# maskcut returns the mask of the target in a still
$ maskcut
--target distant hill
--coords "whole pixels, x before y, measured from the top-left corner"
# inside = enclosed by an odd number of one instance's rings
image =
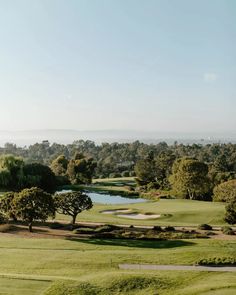
[[[92,130],[88,131],[52,129],[47,129],[45,130],[36,130],[14,131],[0,131],[0,146],[3,146],[7,142],[14,143],[20,146],[28,145],[47,140],[51,143],[55,142],[65,144],[72,143],[73,141],[81,139],[94,141],[98,144],[105,142],[131,142],[137,140],[147,143],[156,143],[164,141],[171,145],[175,141],[186,144],[199,143],[205,144],[210,143],[219,143],[232,142],[236,143],[236,133],[190,133],[158,132],[153,131],[151,132],[132,130]]]

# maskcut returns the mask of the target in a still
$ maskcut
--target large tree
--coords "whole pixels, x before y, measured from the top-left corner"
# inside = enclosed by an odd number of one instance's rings
[[[56,180],[55,175],[49,167],[45,165],[43,165],[39,163],[33,163],[31,164],[25,164],[23,168],[23,173],[24,177],[23,179],[22,188],[38,187],[46,191],[50,192],[54,191],[54,190],[56,186]]]
[[[0,211],[4,213],[8,218],[12,218],[15,221],[17,221],[17,217],[16,217],[14,209],[13,200],[16,194],[15,192],[8,192],[1,196],[0,201]]]
[[[155,183],[157,180],[157,171],[154,158],[153,152],[150,152],[147,156],[137,162],[134,168],[137,179],[138,184],[142,185],[146,185],[149,183]]]
[[[195,159],[187,158],[180,158],[182,159],[177,159],[174,163],[172,170],[172,174],[170,177],[170,182],[173,188],[176,193],[184,198],[195,199],[202,199],[202,200],[206,199],[208,194],[210,190],[210,186],[208,176],[208,167],[206,164]]]
[[[96,167],[96,164],[92,158],[86,158],[83,154],[79,153],[76,153],[73,159],[70,160],[67,167],[67,174],[71,183],[73,184],[77,184],[81,183],[83,184],[87,184],[91,183],[93,174]]]
[[[29,231],[32,232],[32,226],[34,220],[39,220],[44,221],[50,216],[54,216],[55,211],[54,202],[52,195],[43,191],[42,189],[35,187],[23,190],[19,193],[15,195],[13,201],[14,211],[17,217],[21,218],[22,220],[27,222],[29,227]]]
[[[61,155],[57,157],[57,158],[53,160],[50,166],[50,167],[56,176],[62,176],[62,177],[66,176],[66,174],[68,163],[69,162],[67,158],[63,155]]]
[[[20,188],[23,178],[23,170],[24,162],[22,158],[11,155],[2,155],[0,158],[0,186],[9,189],[16,190]]]
[[[213,194],[213,199],[214,201],[229,202],[236,202],[236,179],[232,180],[230,180],[222,183],[216,186],[213,191],[214,195]]]
[[[72,224],[75,224],[76,218],[79,213],[85,210],[87,210],[91,209],[93,205],[92,202],[91,198],[85,194],[79,191],[74,191],[76,192],[71,192],[56,194],[54,199],[55,203],[56,209],[58,213],[68,215],[72,217]]]
[[[224,218],[226,222],[233,225],[234,224],[236,224],[236,201],[232,201],[228,203],[225,208],[226,212],[225,214],[225,218]]]

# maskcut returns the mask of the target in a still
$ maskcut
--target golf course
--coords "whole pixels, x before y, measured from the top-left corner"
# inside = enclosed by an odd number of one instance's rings
[[[0,286],[0,294],[28,295],[35,294],[47,295],[78,294],[98,295],[105,294],[183,294],[236,294],[236,272],[224,272],[224,267],[221,272],[176,270],[170,266],[188,266],[195,265],[201,258],[226,257],[236,257],[236,238],[220,234],[220,227],[226,224],[223,220],[224,204],[219,202],[207,202],[178,199],[166,199],[148,200],[138,203],[132,203],[132,197],[130,203],[120,204],[108,204],[94,203],[93,208],[78,215],[76,222],[82,225],[107,224],[133,226],[150,228],[154,226],[171,226],[191,228],[196,229],[199,224],[207,223],[216,228],[218,235],[207,238],[162,240],[155,240],[92,238],[80,235],[66,234],[69,230],[51,230],[46,226],[36,226],[33,233],[29,233],[26,227],[22,226],[5,232],[0,232],[0,255],[1,259]],[[106,192],[110,198],[114,198],[104,187],[110,190],[125,190],[124,182],[131,180],[123,179],[122,183],[118,180],[107,180],[100,185],[98,180],[93,186],[93,190]],[[123,269],[118,266],[126,264],[143,265],[167,265],[171,268],[167,270],[131,269]],[[131,219],[123,216],[132,213],[146,215],[156,214],[157,218],[153,219]],[[58,214],[54,222],[68,223],[70,218],[66,215]]]

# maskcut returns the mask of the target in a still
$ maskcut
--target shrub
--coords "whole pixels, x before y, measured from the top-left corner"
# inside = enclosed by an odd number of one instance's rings
[[[162,193],[160,196],[161,199],[175,199],[175,197],[168,193]]]
[[[224,233],[226,235],[234,235],[234,232],[232,228],[228,226],[225,226],[221,228],[222,233]]]
[[[9,224],[1,224],[0,227],[0,232],[3,233],[4,233],[8,232],[13,229],[13,226]]]
[[[159,226],[155,226],[154,225],[153,230],[157,232],[161,232],[162,230],[163,229]]]
[[[160,187],[160,185],[156,182],[151,182],[147,184],[147,189],[148,191],[151,190],[159,189]]]
[[[168,226],[163,229],[168,232],[171,231],[175,231],[175,228],[171,226]]]
[[[202,224],[198,226],[198,229],[203,230],[212,230],[212,226],[211,226],[207,224]]]
[[[49,227],[49,228],[54,229],[60,229],[64,227],[64,225],[58,222],[54,222],[50,224]]]
[[[121,233],[122,238],[133,239],[137,239],[142,237],[143,236],[142,232],[129,231],[125,231]]]
[[[196,262],[197,265],[206,265],[215,266],[232,265],[236,265],[236,258],[232,257],[213,257],[211,258],[205,258],[201,259]]]
[[[123,171],[121,175],[123,176],[121,177],[129,177],[129,171]]]
[[[207,236],[211,236],[215,235],[215,233],[211,231],[207,231],[206,234]]]
[[[107,232],[111,232],[117,229],[118,229],[120,228],[114,225],[112,225],[106,224],[108,225],[101,226],[95,229],[95,232],[98,233]]]
[[[109,174],[109,178],[120,178],[121,176],[121,174],[117,172],[118,173],[111,173]]]
[[[80,227],[82,228],[77,228],[73,230],[73,233],[78,234],[89,234],[94,233],[95,230],[92,228],[84,227]]]

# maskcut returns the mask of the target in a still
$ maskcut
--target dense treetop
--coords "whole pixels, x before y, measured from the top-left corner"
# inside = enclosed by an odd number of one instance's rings
[[[79,140],[67,145],[54,143],[50,145],[48,142],[37,143],[28,147],[17,147],[16,145],[7,143],[3,148],[0,148],[0,154],[11,154],[22,157],[29,163],[37,162],[42,164],[51,165],[53,160],[62,155],[68,160],[72,159],[76,153],[83,153],[86,158],[92,158],[97,164],[94,177],[104,177],[124,175],[133,175],[135,164],[146,157],[151,153],[158,163],[158,166],[162,173],[166,173],[165,178],[170,172],[171,166],[175,159],[183,157],[191,157],[205,163],[209,166],[209,173],[215,184],[219,183],[223,180],[233,179],[236,172],[236,144],[212,144],[202,145],[198,144],[186,145],[176,143],[172,145],[168,145],[164,142],[156,144],[145,144],[138,141],[131,143],[105,143],[97,145],[92,141]],[[57,168],[63,170],[63,166],[67,165],[63,159],[61,159],[62,166]]]

